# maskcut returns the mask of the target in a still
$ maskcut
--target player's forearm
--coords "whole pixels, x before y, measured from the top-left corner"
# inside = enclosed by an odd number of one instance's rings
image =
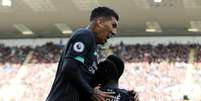
[[[75,87],[81,90],[85,90],[83,91],[87,93],[87,95],[91,96],[93,93],[93,88],[85,81],[81,75],[80,70],[80,66],[79,68],[80,63],[78,61],[71,59],[67,59],[65,63],[64,62],[64,66],[63,70],[64,72]]]

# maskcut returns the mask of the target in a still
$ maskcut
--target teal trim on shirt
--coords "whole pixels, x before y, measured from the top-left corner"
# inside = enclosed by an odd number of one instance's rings
[[[85,62],[84,58],[80,57],[81,56],[77,56],[73,58],[78,61],[79,61],[84,64],[84,60]]]
[[[93,54],[96,56],[97,54],[96,50]]]

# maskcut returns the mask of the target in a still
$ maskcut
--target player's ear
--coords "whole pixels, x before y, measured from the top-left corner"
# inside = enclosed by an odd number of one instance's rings
[[[104,23],[104,21],[103,17],[98,17],[100,18],[96,18],[95,22],[96,20],[96,24],[97,26],[102,28]]]

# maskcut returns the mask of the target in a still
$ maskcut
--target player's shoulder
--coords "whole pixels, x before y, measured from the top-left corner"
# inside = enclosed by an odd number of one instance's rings
[[[117,91],[121,96],[122,100],[121,98],[121,101],[134,101],[133,97],[130,95],[129,94],[127,90],[125,89],[116,89],[116,93]]]
[[[125,89],[118,89],[120,88],[116,89],[115,88],[115,92],[117,92],[121,94],[123,96],[127,98],[131,97],[130,96],[127,90]]]
[[[95,42],[95,36],[89,29],[85,28],[80,28],[79,30],[78,28],[70,38],[70,42],[69,40],[70,43],[78,41],[81,41],[85,43],[90,43]]]
[[[77,30],[76,30],[74,34],[75,37],[78,36],[93,37],[93,34],[89,29],[85,28],[81,28]]]
[[[120,89],[119,88],[115,89],[115,91],[125,94],[128,94],[128,91],[124,89]]]

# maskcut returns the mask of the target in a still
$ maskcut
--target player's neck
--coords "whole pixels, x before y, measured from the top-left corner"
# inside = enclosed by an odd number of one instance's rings
[[[94,23],[90,23],[86,28],[92,32],[95,33],[95,28]]]
[[[118,82],[114,81],[112,81],[108,82],[105,86],[105,87],[118,88]]]
[[[96,38],[96,29],[94,23],[90,23],[86,28],[93,33],[95,38]],[[98,43],[96,39],[96,45]]]

